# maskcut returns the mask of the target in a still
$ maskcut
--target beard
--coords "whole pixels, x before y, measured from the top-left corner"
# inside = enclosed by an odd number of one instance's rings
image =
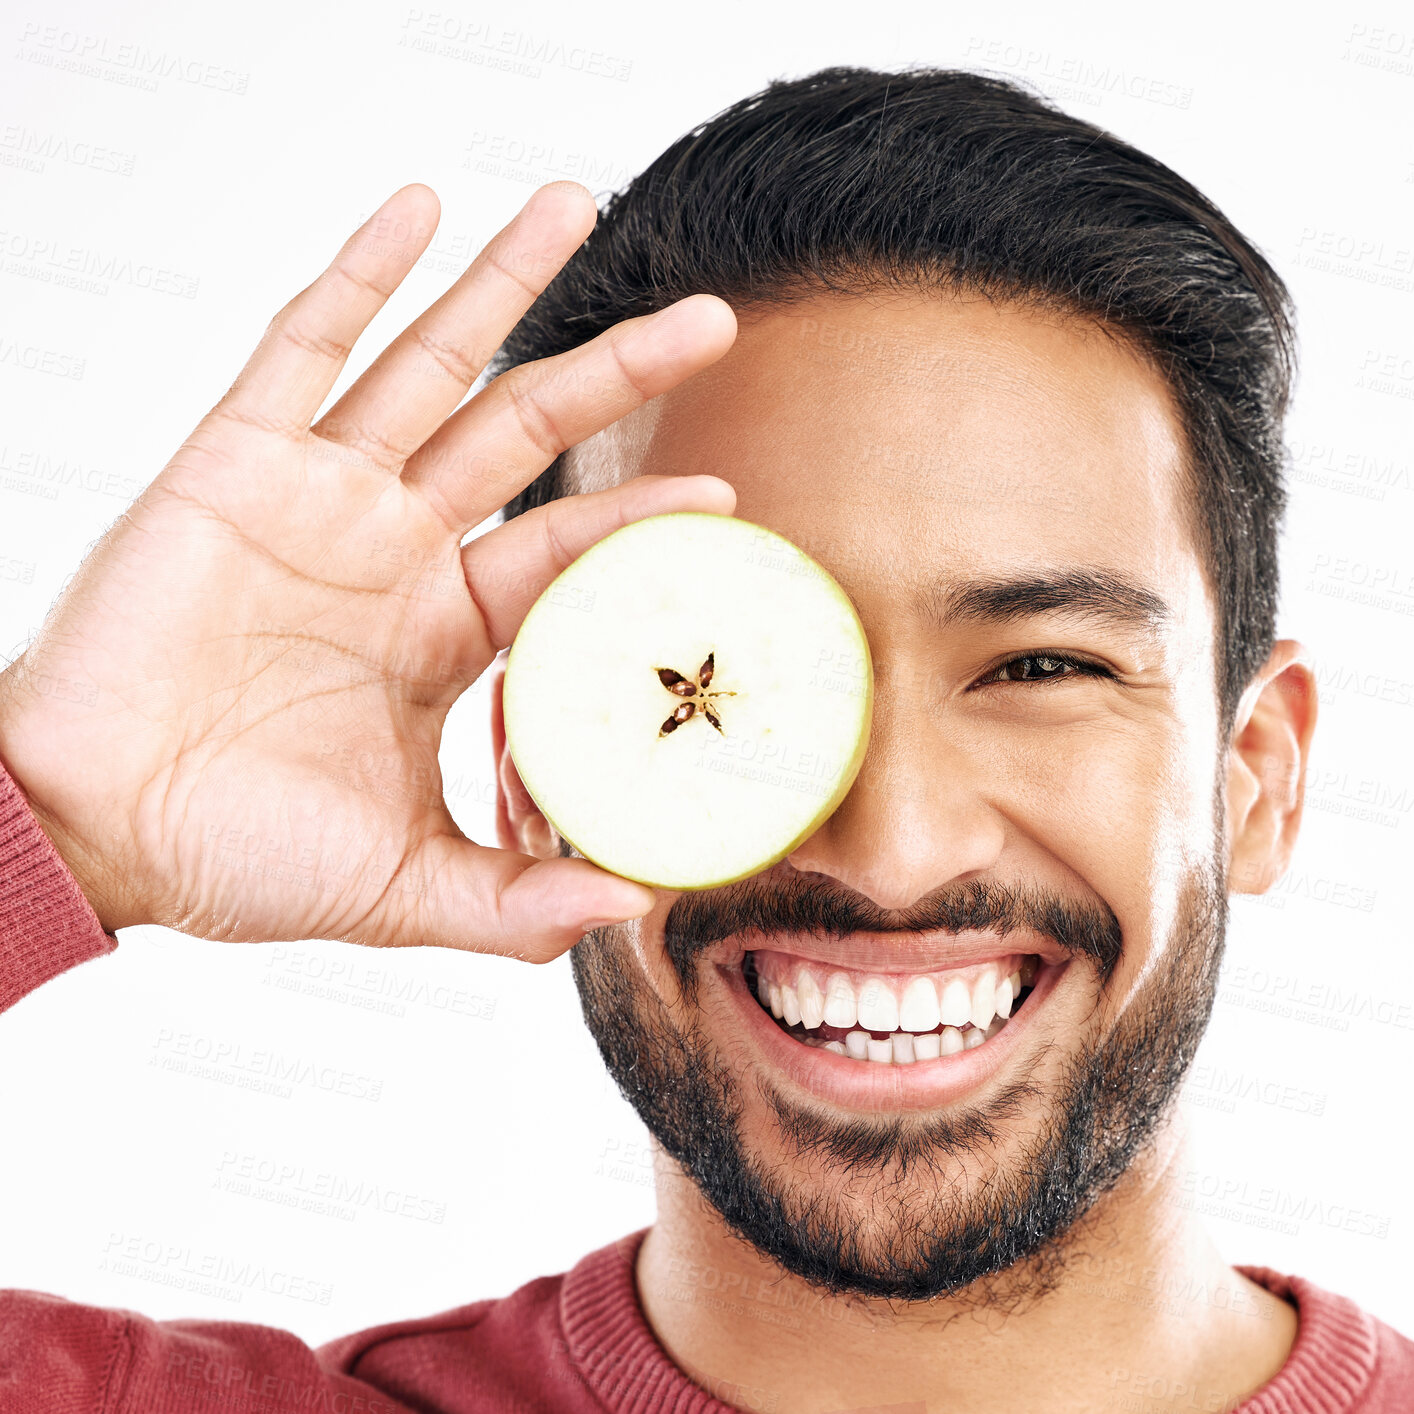
[[[1014,1307],[1057,1286],[1079,1221],[1131,1167],[1166,1117],[1211,1016],[1229,914],[1221,838],[1210,857],[1191,867],[1177,882],[1173,925],[1153,968],[1109,1033],[1082,1046],[1044,1090],[1033,1078],[1017,1079],[983,1104],[954,1115],[885,1115],[839,1118],[791,1102],[765,1074],[746,1074],[725,1063],[701,1019],[678,1023],[641,975],[629,937],[633,923],[593,930],[570,955],[585,1019],[613,1078],[656,1140],[732,1230],[778,1266],[829,1294],[919,1302],[966,1292],[959,1305]],[[907,931],[1032,927],[1073,952],[1072,966],[1090,965],[1103,992],[1123,951],[1119,925],[1113,912],[976,882],[930,896],[905,912],[880,909],[822,875],[797,875],[767,894],[750,882],[676,899],[665,920],[665,946],[689,1014],[699,986],[698,957],[714,941],[746,930]],[[753,1152],[743,1139],[744,1096],[749,1085],[774,1121],[774,1134]]]

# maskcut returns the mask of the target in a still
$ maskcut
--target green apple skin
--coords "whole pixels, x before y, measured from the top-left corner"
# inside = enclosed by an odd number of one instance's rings
[[[846,798],[866,758],[871,734],[875,676],[867,635],[853,603],[835,579],[819,563],[783,536],[753,522],[699,512],[670,512],[651,520],[732,520],[751,529],[769,541],[778,542],[781,550],[805,562],[843,609],[857,634],[863,671],[861,724],[855,747],[834,788],[805,825],[790,840],[752,866],[719,878],[698,881],[668,880],[611,864],[591,847],[582,847],[556,817],[556,811],[537,784],[534,771],[521,770],[510,711],[505,714],[507,744],[526,791],[557,834],[583,857],[614,874],[648,886],[679,892],[702,891],[750,878],[781,861],[815,833]],[[556,592],[572,589],[576,568],[615,538],[645,523],[638,520],[603,538],[557,576],[529,610],[508,655],[502,694],[511,703],[516,683],[517,650],[533,617],[555,601]]]

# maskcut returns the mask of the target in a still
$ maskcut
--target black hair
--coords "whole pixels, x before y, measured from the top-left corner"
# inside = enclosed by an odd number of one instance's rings
[[[603,206],[598,225],[499,349],[489,375],[576,347],[627,317],[649,313],[697,291],[716,294],[738,309],[784,304],[816,292],[941,289],[1048,307],[1099,322],[1153,362],[1171,388],[1189,444],[1183,494],[1217,613],[1215,665],[1222,742],[1229,737],[1241,695],[1272,651],[1279,587],[1278,539],[1286,502],[1282,426],[1294,374],[1295,345],[1289,292],[1268,262],[1206,197],[1162,163],[1014,82],[970,72],[917,66],[893,72],[834,66],[797,79],[776,81],[689,131]],[[563,455],[503,508],[506,520],[575,490]]]

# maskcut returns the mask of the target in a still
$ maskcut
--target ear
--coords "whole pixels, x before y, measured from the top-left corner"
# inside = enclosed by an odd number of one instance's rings
[[[1286,872],[1296,843],[1303,807],[1306,770],[1317,713],[1317,689],[1308,651],[1296,640],[1277,640],[1266,664],[1245,692],[1233,729],[1228,771],[1227,818],[1229,849],[1229,886],[1234,892],[1263,894]]]
[[[542,814],[523,784],[507,746],[503,712],[503,682],[506,660],[502,655],[492,667],[490,680],[492,745],[497,777],[497,839],[500,847],[540,858],[558,857],[560,841],[557,833]]]

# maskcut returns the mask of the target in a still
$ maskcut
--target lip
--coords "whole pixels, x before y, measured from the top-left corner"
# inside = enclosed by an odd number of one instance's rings
[[[1002,1029],[980,1046],[938,1059],[899,1065],[861,1061],[803,1044],[791,1038],[749,992],[740,965],[718,962],[717,966],[733,1004],[740,1012],[747,1043],[770,1069],[813,1096],[844,1108],[870,1112],[927,1110],[954,1103],[982,1087],[1003,1068],[1025,1040],[1036,1017],[1069,968],[1072,957],[1062,962],[1043,961],[1027,1000]]]
[[[994,930],[945,933],[852,934],[823,941],[816,935],[779,932],[740,932],[708,949],[705,960],[723,968],[738,967],[748,951],[771,951],[816,963],[827,969],[904,975],[955,970],[1018,954],[1036,954],[1045,966],[1065,966],[1074,956],[1050,939],[1025,929],[1016,929],[1002,935]]]

